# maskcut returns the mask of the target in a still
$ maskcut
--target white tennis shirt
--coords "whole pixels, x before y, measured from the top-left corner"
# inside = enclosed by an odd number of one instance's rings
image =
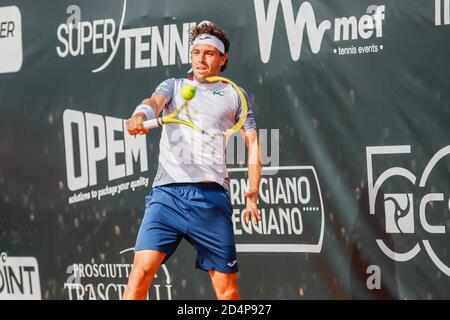
[[[229,178],[227,170],[225,152],[228,141],[227,137],[221,136],[214,137],[204,134],[184,125],[174,124],[167,124],[162,126],[158,169],[152,187],[173,183],[202,182],[217,182],[229,191]],[[216,132],[217,130],[224,131],[233,127],[239,119],[242,109],[240,98],[238,93],[230,84],[222,82],[210,83],[200,83],[193,79],[176,79],[172,78],[164,81],[157,87],[153,94],[162,94],[169,100],[162,114],[167,115],[172,113],[183,105],[184,100],[181,95],[181,89],[186,83],[197,88],[193,99],[189,101],[187,108],[180,112],[176,118],[191,122],[203,130]],[[247,119],[242,127],[246,130],[256,129],[253,109],[246,94],[247,99],[248,107]]]

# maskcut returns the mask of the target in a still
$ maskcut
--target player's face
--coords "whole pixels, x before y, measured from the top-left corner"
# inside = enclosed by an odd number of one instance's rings
[[[221,55],[219,51],[213,46],[208,44],[198,44],[193,47],[191,54],[192,54],[192,69],[195,77],[198,81],[203,82],[207,77],[220,75],[220,69],[225,63],[227,59],[227,55]]]

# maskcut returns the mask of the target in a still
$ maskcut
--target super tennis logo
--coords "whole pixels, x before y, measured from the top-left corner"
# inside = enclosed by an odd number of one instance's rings
[[[0,73],[10,73],[20,71],[23,61],[22,32],[21,12],[17,6],[9,6],[5,7],[0,7]]]
[[[316,171],[312,166],[287,166],[285,167],[264,167],[260,187],[260,197],[258,205],[261,215],[261,219],[255,226],[252,222],[247,225],[244,221],[245,203],[245,192],[248,187],[248,181],[245,175],[247,169],[229,169],[231,178],[230,189],[230,196],[233,207],[232,221],[236,238],[236,248],[238,252],[320,252],[322,247],[325,221],[324,216],[324,209],[320,184]]]
[[[186,65],[190,62],[189,45],[189,30],[197,24],[193,22],[182,23],[181,29],[175,24],[167,24],[162,27],[154,26],[124,29],[127,5],[128,1],[124,0],[119,26],[114,19],[109,18],[90,21],[83,21],[81,8],[76,5],[70,5],[67,9],[68,16],[65,22],[58,26],[56,33],[59,44],[56,48],[57,55],[62,58],[82,56],[89,53],[96,55],[107,55],[105,61],[100,66],[94,66],[93,73],[99,72],[107,68],[114,59],[121,44],[124,44],[124,66],[125,70],[171,65],[175,65],[178,61]]]
[[[308,38],[312,53],[316,54],[320,52],[324,36],[327,31],[333,30],[333,42],[338,43],[359,40],[368,40],[374,38],[382,38],[383,34],[383,22],[385,18],[385,5],[373,5],[368,7],[363,15],[358,18],[357,16],[340,17],[334,18],[334,23],[330,20],[317,21],[314,9],[310,2],[305,1],[300,6],[296,15],[293,7],[292,0],[269,0],[267,7],[264,0],[254,0],[255,12],[257,25],[261,59],[263,63],[267,63],[270,59],[278,9],[280,2],[281,4],[288,40],[291,57],[293,61],[298,61],[301,57],[303,43],[305,31]],[[342,47],[340,46],[333,48],[333,53],[340,55],[351,55],[358,54],[377,53],[383,49],[383,45],[378,43],[372,43],[359,46]]]

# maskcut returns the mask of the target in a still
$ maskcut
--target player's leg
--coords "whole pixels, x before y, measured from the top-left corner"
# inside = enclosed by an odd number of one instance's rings
[[[232,207],[228,193],[223,188],[218,185],[212,184],[198,184],[192,187],[193,193],[191,201],[188,195],[185,197],[189,211],[190,221],[188,233],[185,238],[195,247],[197,255],[196,267],[209,272],[216,295],[218,299],[240,299],[237,276],[238,265],[234,235],[233,226],[231,219],[232,213]]]
[[[215,292],[218,300],[240,300],[240,295],[238,287],[238,280],[237,273],[222,273],[218,271],[214,270],[209,270],[209,272]]]
[[[146,198],[146,209],[143,220],[140,226],[136,241],[135,248],[134,264],[129,279],[128,284],[123,297],[125,299],[146,299],[149,286],[160,266],[163,263],[173,254],[182,238],[181,235],[186,227],[186,222],[180,218],[179,210],[171,200],[170,194],[160,188],[156,187]]]
[[[143,300],[147,299],[148,289],[154,276],[159,268],[167,253],[153,250],[140,250],[135,253],[133,265],[123,297],[124,300]]]

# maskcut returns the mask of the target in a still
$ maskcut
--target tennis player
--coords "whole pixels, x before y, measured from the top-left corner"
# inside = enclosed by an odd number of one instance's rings
[[[151,191],[146,197],[146,211],[137,236],[133,265],[123,299],[146,299],[151,281],[159,268],[175,251],[180,241],[184,238],[195,248],[197,254],[196,267],[209,272],[217,299],[241,299],[238,287],[238,267],[232,220],[232,208],[229,193],[229,180],[225,160],[226,137],[214,138],[200,133],[186,126],[169,124],[162,127],[158,168]],[[237,92],[230,84],[223,82],[208,83],[205,79],[211,76],[218,76],[225,70],[228,60],[229,40],[225,32],[213,23],[204,21],[192,29],[190,34],[193,78],[187,79],[169,79],[162,82],[156,89],[150,98],[144,100],[126,122],[128,132],[133,135],[148,133],[143,125],[144,121],[155,118],[161,113],[170,114],[179,108],[183,102],[180,91],[183,86],[187,84],[196,87],[195,98],[189,102],[190,115],[198,127],[223,131],[232,127],[238,122],[242,113],[241,101]],[[254,114],[249,103],[247,117],[241,130],[248,149],[248,161],[249,183],[246,199],[245,223],[256,223],[260,218],[257,203],[261,171],[260,151]]]

